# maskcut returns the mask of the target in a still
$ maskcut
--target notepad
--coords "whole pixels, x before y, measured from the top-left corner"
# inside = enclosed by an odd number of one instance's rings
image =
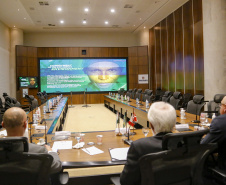
[[[117,160],[122,161],[127,160],[127,155],[129,147],[125,147],[127,148],[110,148],[109,151],[111,158],[112,161],[119,161]]]
[[[72,149],[72,141],[55,141],[53,145],[52,150],[56,152],[58,149]]]
[[[90,147],[81,149],[88,154],[90,155],[94,155],[102,153],[103,153],[105,152],[101,150],[94,146]]]

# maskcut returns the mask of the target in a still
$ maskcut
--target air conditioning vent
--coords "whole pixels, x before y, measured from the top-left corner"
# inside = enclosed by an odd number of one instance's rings
[[[133,5],[131,4],[127,4],[123,7],[126,8],[133,8]]]
[[[112,27],[117,28],[120,26],[118,25],[112,25]]]
[[[48,6],[49,5],[48,1],[41,1],[38,3],[42,6]]]
[[[48,26],[55,26],[55,24],[48,24]]]

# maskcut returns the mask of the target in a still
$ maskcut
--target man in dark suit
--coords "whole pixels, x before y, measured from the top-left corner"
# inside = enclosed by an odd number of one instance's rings
[[[27,116],[24,110],[20,108],[16,107],[12,107],[14,108],[7,109],[7,110],[4,114],[2,124],[2,126],[6,129],[8,138],[9,137],[20,136],[24,136],[26,128],[27,128]],[[61,162],[57,153],[52,151],[51,147],[47,145],[43,146],[39,146],[35,144],[31,143],[29,143],[29,151],[27,152],[38,153],[48,153],[53,156],[53,160],[54,159],[51,166],[50,174],[53,174],[58,172],[61,171],[62,167]]]
[[[218,143],[218,164],[220,168],[225,169],[226,169],[226,129],[226,96],[222,99],[221,103],[220,112],[220,116],[215,117],[212,121],[210,127],[210,131],[201,142],[201,144],[214,143]]]
[[[156,102],[151,105],[148,113],[148,117],[151,128],[153,133],[152,137],[143,138],[133,142],[132,143],[129,149],[127,157],[127,161],[123,170],[121,174],[120,181],[122,185],[139,185],[141,182],[141,178],[139,166],[138,161],[140,157],[146,154],[151,153],[162,151],[162,139],[165,134],[170,133],[175,125],[176,121],[176,112],[173,106],[167,103],[163,102]]]

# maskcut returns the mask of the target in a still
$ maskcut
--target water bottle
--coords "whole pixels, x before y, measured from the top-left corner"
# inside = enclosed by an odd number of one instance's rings
[[[216,116],[215,113],[213,113],[212,117],[212,121]]]
[[[149,103],[147,99],[146,100],[146,106],[147,110],[149,107]]]

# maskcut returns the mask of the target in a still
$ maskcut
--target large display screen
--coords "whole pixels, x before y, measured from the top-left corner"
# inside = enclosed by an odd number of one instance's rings
[[[91,92],[97,92],[116,91],[123,87],[127,91],[127,58],[114,58],[84,59],[78,58],[76,59],[39,59],[40,69],[40,90],[49,93],[55,93],[78,92],[84,91]]]
[[[23,87],[34,88],[38,88],[38,78],[36,77],[19,77],[19,87]]]

